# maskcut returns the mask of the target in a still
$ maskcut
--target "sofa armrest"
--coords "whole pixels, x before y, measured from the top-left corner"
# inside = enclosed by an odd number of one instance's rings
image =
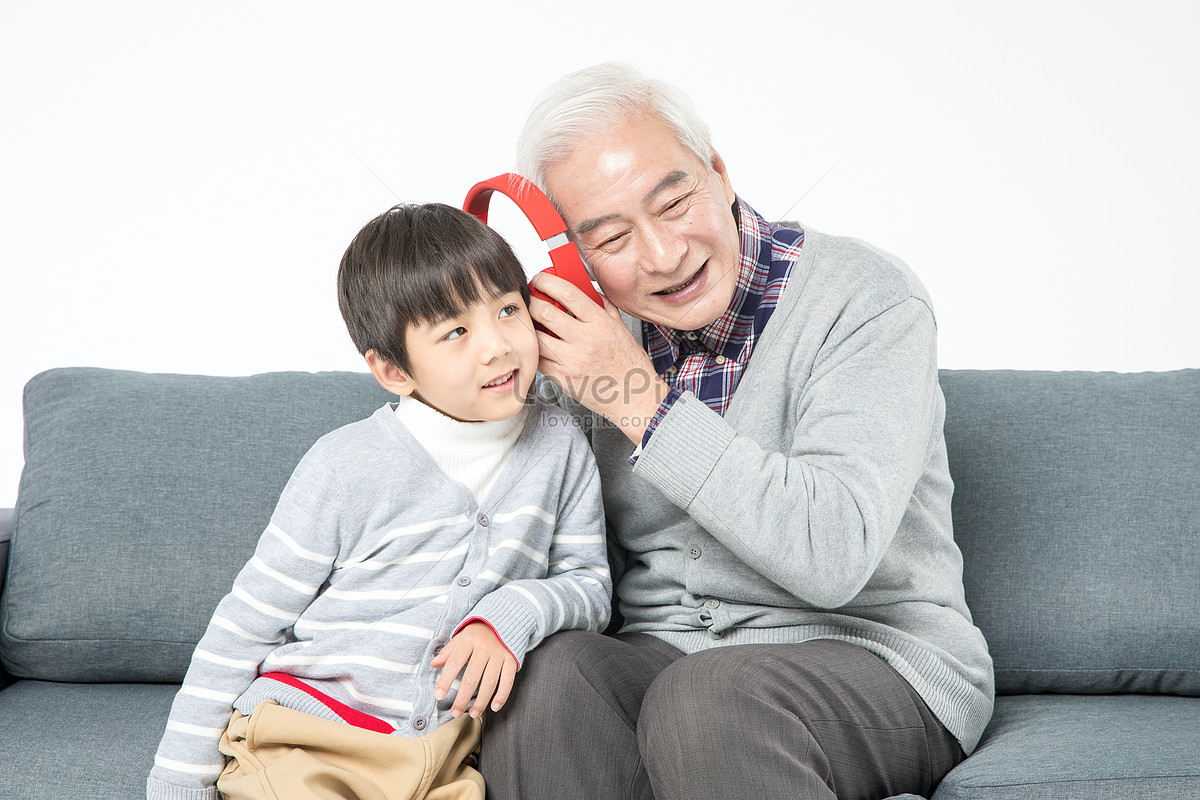
[[[0,588],[3,587],[7,569],[9,546],[12,532],[14,517],[14,509],[8,508],[0,508]],[[13,680],[0,665],[0,689],[10,684]]]
[[[0,508],[0,587],[3,586],[6,573],[8,551],[13,527],[14,517],[14,509],[10,508]]]

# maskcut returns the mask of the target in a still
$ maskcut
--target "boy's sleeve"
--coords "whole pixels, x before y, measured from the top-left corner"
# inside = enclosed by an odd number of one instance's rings
[[[297,467],[284,490],[267,529],[260,537],[254,555],[235,578],[232,591],[220,601],[200,642],[175,700],[147,782],[147,800],[218,800],[215,783],[226,763],[217,746],[232,714],[233,703],[257,677],[263,660],[277,647],[288,640],[290,627],[309,605],[329,575],[338,551],[339,499],[333,472],[310,453]]]
[[[606,544],[607,540],[599,473],[587,441],[578,430],[571,430],[570,450],[559,500],[545,578],[513,580],[484,596],[459,628],[476,619],[488,623],[521,665],[527,652],[552,633],[566,629],[604,630],[610,618],[612,585]]]

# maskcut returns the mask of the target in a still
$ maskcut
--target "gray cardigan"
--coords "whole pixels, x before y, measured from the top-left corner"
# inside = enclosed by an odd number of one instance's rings
[[[256,549],[215,612],[176,699],[148,783],[149,798],[217,798],[213,785],[225,762],[217,743],[234,707],[248,716],[263,699],[334,721],[340,717],[299,690],[257,675],[275,670],[288,673],[335,700],[389,722],[399,735],[418,736],[451,719],[452,695],[439,702],[432,695],[440,672],[428,662],[466,619],[485,620],[518,661],[555,630],[578,628],[600,631],[608,621],[611,589],[597,475],[588,445],[560,409],[536,402],[509,460],[482,503],[477,503],[468,488],[441,471],[388,405],[366,419],[323,436],[298,464]]]
[[[625,632],[648,632],[689,653],[717,645],[835,639],[856,643],[883,657],[906,678],[969,754],[992,713],[993,669],[982,633],[974,626],[964,598],[961,554],[952,537],[950,478],[943,435],[944,401],[937,381],[935,320],[926,290],[904,263],[862,242],[806,230],[806,240],[786,289],[756,348],[724,418],[687,392],[666,415],[632,469],[628,462],[632,447],[620,430],[573,402],[556,397],[588,430],[601,472],[606,515],[618,548],[612,556]],[[641,339],[641,322],[626,319],[635,336]]]

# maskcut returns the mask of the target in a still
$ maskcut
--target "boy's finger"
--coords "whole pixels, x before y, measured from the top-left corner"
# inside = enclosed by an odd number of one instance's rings
[[[499,711],[504,705],[510,697],[512,688],[514,684],[516,670],[515,665],[506,661],[502,666],[501,673],[496,690],[492,698],[491,711]]]
[[[476,698],[470,712],[471,716],[477,718],[482,716],[495,692],[502,675],[502,665],[493,659],[489,662],[480,682]]]
[[[462,677],[457,695],[451,709],[453,716],[457,718],[464,714],[474,695],[487,663],[487,657],[479,654],[473,654]]]
[[[447,645],[435,659],[444,661],[441,674],[435,685],[434,695],[435,699],[440,701],[446,697],[454,681],[458,676],[466,662],[460,659],[456,651]],[[434,666],[438,666],[434,662],[430,662]]]

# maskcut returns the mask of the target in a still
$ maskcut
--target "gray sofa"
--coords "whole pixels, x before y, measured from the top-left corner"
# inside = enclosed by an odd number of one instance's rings
[[[998,693],[994,716],[976,752],[945,779],[934,798],[1200,798],[1200,370],[1142,374],[943,371],[956,534],[965,557],[967,597],[995,659]],[[236,378],[166,375],[74,368],[42,373],[25,390],[25,465],[15,510],[0,512],[0,551],[8,551],[0,613],[0,798],[140,798],[176,685],[215,604],[250,553],[295,462],[323,432],[369,414],[388,398],[366,373],[279,373]]]

